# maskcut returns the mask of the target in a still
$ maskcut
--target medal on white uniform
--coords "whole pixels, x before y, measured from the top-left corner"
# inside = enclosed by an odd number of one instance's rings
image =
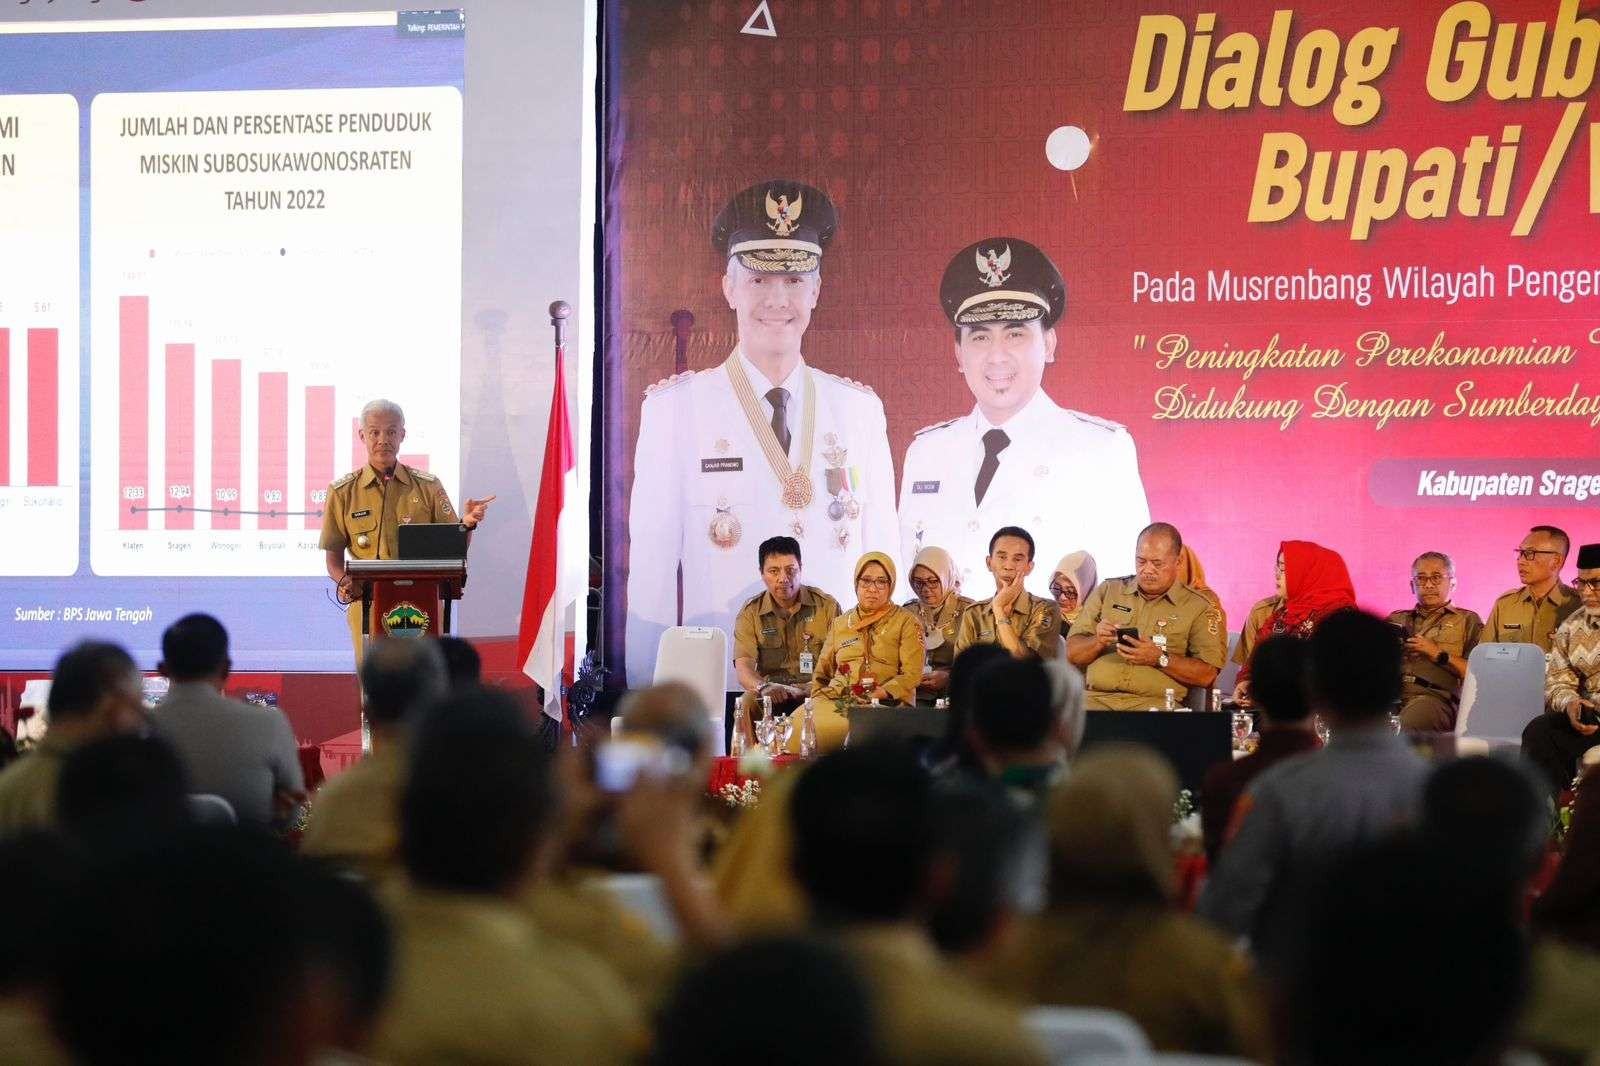
[[[728,508],[728,500],[724,497],[720,497],[717,502],[717,508],[708,528],[709,537],[716,546],[725,550],[730,550],[739,542],[742,532],[742,523]]]
[[[782,505],[795,512],[791,527],[797,536],[804,536],[804,528],[800,521],[800,513],[812,502],[814,491],[809,471],[811,466],[816,406],[815,386],[808,367],[805,371],[804,387],[806,411],[802,424],[799,461],[791,467],[786,451],[779,442],[770,424],[762,415],[760,406],[740,360],[739,352],[734,352],[723,365],[752,430],[777,477]]]

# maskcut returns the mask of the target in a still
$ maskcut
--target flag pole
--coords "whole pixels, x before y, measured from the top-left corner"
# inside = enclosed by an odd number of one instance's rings
[[[558,299],[550,304],[548,310],[554,337],[554,379],[558,384],[564,380],[563,367],[567,322],[571,314],[571,307],[567,301]],[[562,711],[559,727],[566,735],[568,739],[575,742],[576,734],[572,724],[571,716],[567,711],[566,700],[560,696],[558,687],[558,701]],[[562,650],[561,659],[564,664],[566,637],[562,620],[563,612],[557,611],[556,641]],[[567,403],[563,389],[553,390],[552,403]],[[564,672],[558,673],[556,684],[560,686]],[[557,572],[561,573],[558,561]]]

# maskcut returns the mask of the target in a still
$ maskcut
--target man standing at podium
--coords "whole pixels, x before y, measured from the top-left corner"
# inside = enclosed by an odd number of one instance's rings
[[[399,463],[399,448],[406,435],[403,410],[390,400],[379,399],[369,402],[361,411],[360,436],[367,450],[368,464],[334,481],[328,488],[319,545],[325,551],[328,576],[337,583],[340,603],[358,604],[361,597],[360,583],[346,571],[346,553],[356,559],[397,559],[399,525],[459,521],[469,530],[477,528],[494,496],[479,500],[468,499],[459,520],[443,485],[434,474]],[[357,606],[347,612],[358,663],[360,655],[361,611]]]

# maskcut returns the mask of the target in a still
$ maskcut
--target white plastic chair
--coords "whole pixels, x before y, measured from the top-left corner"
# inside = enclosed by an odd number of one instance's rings
[[[1470,654],[1455,729],[1457,737],[1478,738],[1494,746],[1519,744],[1524,727],[1544,711],[1545,654],[1538,645],[1523,643],[1489,643],[1478,645]]]
[[[1143,1052],[1129,1055],[1096,1055],[1074,1058],[1071,1066],[1259,1066],[1254,1061],[1230,1056],[1218,1056],[1180,1052]]]
[[[1108,1062],[1125,1060],[1134,1061],[1150,1052],[1149,1040],[1132,1018],[1123,1013],[1107,1009],[1082,1007],[1042,1006],[1028,1010],[1024,1017],[1024,1024],[1045,1050],[1050,1061],[1058,1066],[1074,1066],[1091,1058],[1102,1057]]]
[[[1213,687],[1223,692],[1224,699],[1231,699],[1241,667],[1233,661],[1233,655],[1242,638],[1242,631],[1238,633],[1229,632],[1225,660]]]
[[[694,689],[704,700],[709,714],[712,756],[725,755],[726,745],[725,712],[729,658],[727,633],[720,628],[677,626],[665,630],[658,644],[654,682],[678,681]]]

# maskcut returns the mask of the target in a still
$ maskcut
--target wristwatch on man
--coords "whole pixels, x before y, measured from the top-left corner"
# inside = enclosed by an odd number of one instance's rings
[[[1158,663],[1159,668],[1164,670],[1169,666],[1169,658],[1167,653],[1163,652],[1159,656]]]

